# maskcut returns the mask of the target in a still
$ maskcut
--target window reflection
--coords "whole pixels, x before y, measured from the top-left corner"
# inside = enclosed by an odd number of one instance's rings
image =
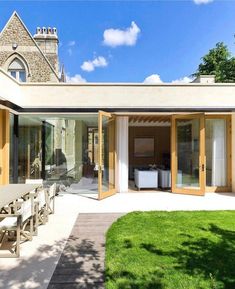
[[[199,119],[188,119],[186,120],[177,120],[176,124],[177,126],[177,152],[178,156],[177,161],[178,170],[177,177],[177,187],[190,187],[199,188],[199,144],[200,140],[199,127]]]
[[[80,193],[92,192],[97,193],[98,183],[98,119],[97,115],[56,116],[50,115],[38,116],[20,116],[19,123],[19,182],[24,182],[26,178],[36,179],[44,176],[47,183],[51,183],[56,182],[60,184],[61,188],[69,192]]]

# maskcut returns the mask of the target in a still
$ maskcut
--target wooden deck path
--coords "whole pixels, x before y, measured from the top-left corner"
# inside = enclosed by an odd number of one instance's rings
[[[104,268],[105,246],[105,233],[112,223],[123,214],[119,213],[113,213],[89,214],[85,213],[83,214],[79,214],[66,245],[50,281],[48,289],[104,289]]]

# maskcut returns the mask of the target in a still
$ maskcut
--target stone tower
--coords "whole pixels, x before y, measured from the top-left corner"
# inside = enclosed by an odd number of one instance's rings
[[[58,42],[59,44],[57,33],[57,29],[55,28],[47,27],[49,28],[44,27],[40,28],[39,26],[36,30],[36,34],[34,35],[34,39],[53,67],[57,73],[58,75],[59,71],[58,51]]]

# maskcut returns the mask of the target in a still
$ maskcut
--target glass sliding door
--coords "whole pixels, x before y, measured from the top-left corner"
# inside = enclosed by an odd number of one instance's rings
[[[39,120],[27,117],[19,117],[19,144],[18,151],[19,155],[18,164],[18,182],[20,183],[25,182],[25,179],[40,179],[41,177],[42,164],[41,151],[42,137],[41,139],[42,133],[41,135],[42,124]]]
[[[116,156],[115,147],[115,121],[114,117],[110,114],[105,112],[99,111],[99,126],[98,130],[99,138],[99,167],[98,182],[99,200],[103,199],[116,193],[115,188],[115,160]]]
[[[230,170],[231,172],[230,163],[231,148],[230,127],[230,116],[207,116],[205,121],[206,137],[205,149],[206,151],[206,181],[207,191],[231,191],[231,183]]]
[[[77,194],[90,194],[96,199],[98,195],[98,148],[98,114],[37,114],[33,115],[19,115],[19,175],[18,182],[24,182],[28,178],[34,179],[43,177],[46,185],[56,183],[60,190],[66,193]]]
[[[181,115],[179,116],[173,116],[172,119],[172,191],[176,193],[192,194],[199,195],[204,195],[205,191],[205,166],[204,162],[205,156],[205,140],[204,117],[203,115]]]

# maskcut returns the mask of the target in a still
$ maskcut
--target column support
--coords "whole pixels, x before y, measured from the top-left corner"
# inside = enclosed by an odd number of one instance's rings
[[[116,157],[117,155],[116,164],[116,171],[115,184],[117,191],[118,192],[122,193],[123,192],[128,192],[128,187],[129,165],[129,117],[127,116],[117,116],[116,119]]]

